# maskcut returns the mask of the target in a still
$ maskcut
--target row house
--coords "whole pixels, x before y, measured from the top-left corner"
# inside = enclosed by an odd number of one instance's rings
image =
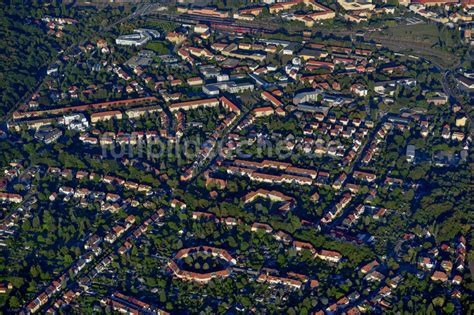
[[[100,245],[101,241],[102,243],[102,238],[95,234],[94,234],[85,242],[84,247],[87,250],[92,248],[92,247]]]
[[[361,216],[365,211],[365,206],[363,205],[358,205],[352,212],[348,214],[348,216],[344,219],[343,223],[344,225],[349,227],[356,223],[360,218]]]
[[[192,214],[192,219],[195,220],[211,220],[211,221],[216,219],[215,215],[212,213],[196,211],[193,211]]]
[[[226,188],[227,184],[227,181],[223,179],[215,178],[213,178],[208,175],[206,177],[205,175],[206,181],[205,185],[208,189],[216,187],[221,190]]]
[[[306,169],[292,166],[289,166],[285,171],[290,174],[294,174],[295,175],[309,177],[313,179],[316,179],[318,172],[315,170]]]
[[[382,207],[378,208],[377,211],[373,214],[373,218],[376,220],[377,220],[381,218],[386,214],[387,210],[386,208]]]
[[[161,315],[168,315],[169,313],[153,306],[149,304],[143,302],[133,297],[127,296],[119,292],[115,292],[109,297],[101,300],[101,304],[105,306],[109,306],[115,311],[120,313],[131,314],[138,314],[147,313]]]
[[[273,234],[273,238],[278,241],[280,241],[288,245],[289,244],[292,242],[292,236],[287,233],[280,230]]]
[[[77,188],[74,193],[74,198],[79,198],[79,199],[88,197],[91,192],[89,189],[85,188]]]
[[[31,314],[37,312],[41,307],[47,303],[52,295],[56,293],[60,292],[61,289],[63,285],[67,280],[68,279],[66,275],[62,275],[54,281],[51,284],[46,290],[41,293],[33,300],[27,305],[26,306],[26,311]]]
[[[363,280],[365,280],[369,282],[378,282],[382,281],[385,277],[383,274],[378,271],[374,270],[370,271],[372,272],[367,273]]]
[[[66,113],[81,112],[85,112],[89,110],[99,110],[108,109],[112,107],[116,107],[127,106],[144,103],[155,102],[159,99],[153,96],[148,97],[143,97],[131,99],[103,102],[90,104],[86,104],[73,106],[69,106],[39,111],[31,111],[23,112],[17,111],[13,113],[13,119],[21,119],[44,116],[51,115],[61,115]]]
[[[446,282],[448,281],[448,276],[445,272],[441,271],[435,271],[431,276],[431,280],[435,281]]]
[[[332,185],[332,188],[336,190],[340,190],[347,179],[347,174],[343,172],[339,176],[334,182]]]
[[[372,271],[379,266],[379,262],[376,260],[375,260],[371,262],[366,264],[360,268],[361,273],[366,274]]]
[[[246,194],[242,199],[245,203],[249,203],[254,201],[255,199],[260,198],[267,198],[274,202],[294,203],[294,198],[287,196],[280,192],[274,190],[270,191],[263,189],[258,189],[257,191],[253,191]]]
[[[204,99],[192,101],[177,103],[170,105],[170,111],[173,112],[180,110],[187,110],[199,108],[214,107],[220,106],[219,105],[219,99],[215,98],[210,98],[212,99]]]
[[[317,251],[315,255],[315,257],[323,260],[335,263],[339,262],[341,260],[342,256],[339,252],[327,250],[322,249],[324,250]]]
[[[120,255],[124,255],[126,253],[132,248],[132,244],[130,242],[126,241],[117,251]]]
[[[227,278],[231,272],[229,268],[217,271],[206,273],[202,273],[192,272],[180,269],[178,265],[173,261],[168,262],[168,267],[178,279],[190,281],[194,281],[200,283],[207,283],[216,278]]]
[[[295,167],[289,163],[269,160],[264,160],[261,162],[257,162],[235,159],[233,164],[242,168],[255,169],[255,170],[268,168],[277,170],[284,171],[289,174],[280,175],[283,179],[294,180],[299,181],[302,176],[303,176],[307,179],[311,178],[314,179],[317,177],[318,173],[317,171],[313,170]],[[279,180],[276,177],[275,180]]]
[[[158,105],[152,105],[154,106],[150,106],[135,108],[126,110],[125,112],[128,118],[132,119],[136,119],[153,113],[161,113],[162,111],[162,107]]]
[[[122,112],[117,110],[113,110],[115,111],[111,111],[94,113],[90,115],[91,121],[91,123],[96,123],[100,121],[106,121],[112,119],[122,120]]]
[[[364,158],[363,156],[362,162],[363,164],[368,165],[372,160],[374,156],[378,149],[377,145],[376,145],[375,141],[373,141],[365,153]]]
[[[220,217],[220,222],[224,224],[228,227],[234,227],[241,223],[240,218],[239,220],[233,217],[222,217],[221,219]]]
[[[117,225],[114,226],[111,231],[108,232],[104,238],[105,241],[112,244],[113,243],[127,230],[122,226],[117,224]]]
[[[263,99],[269,102],[274,106],[276,107],[280,107],[283,106],[283,103],[270,93],[266,91],[263,91],[261,94],[262,99]]]
[[[274,115],[275,111],[272,107],[268,106],[264,107],[259,107],[252,110],[252,112],[253,116],[257,117],[257,118],[270,116]]]
[[[295,240],[293,242],[293,247],[297,250],[295,251],[299,252],[303,250],[307,250],[311,252],[311,254],[315,255],[316,254],[316,250],[312,244],[307,242],[303,242]]]
[[[75,191],[74,190],[72,187],[67,187],[63,186],[59,188],[59,193],[63,194],[70,197],[73,196]]]
[[[118,177],[113,176],[109,175],[105,175],[102,180],[103,183],[108,184],[115,184],[121,186],[123,186],[125,182],[125,180]]]
[[[225,108],[231,112],[235,113],[236,115],[240,115],[241,113],[241,111],[239,107],[234,103],[230,100],[224,96],[221,96],[219,100],[221,105]]]
[[[193,59],[191,55],[186,49],[182,48],[178,50],[177,54],[185,61],[192,65],[196,64],[195,63],[194,57]]]
[[[280,277],[269,275],[264,274],[260,274],[258,278],[257,277],[257,282],[262,283],[268,283],[274,285],[283,285],[290,288],[295,289],[301,289],[303,285],[301,281],[284,277]]]
[[[254,232],[262,231],[266,233],[272,233],[273,229],[270,225],[264,223],[260,223],[257,222],[253,223],[251,227],[251,231]]]
[[[186,207],[187,207],[185,203],[177,199],[173,199],[170,204],[172,208],[180,210],[186,209]]]
[[[205,48],[189,47],[186,49],[190,52],[189,53],[197,57],[202,58],[210,59],[214,58],[214,54],[207,49]]]
[[[343,209],[349,204],[352,199],[352,195],[348,193],[345,193],[339,201],[332,209],[328,211],[324,217],[320,220],[321,223],[326,224],[330,223],[337,217],[341,214]]]
[[[376,180],[377,176],[375,174],[367,172],[361,171],[354,171],[353,174],[353,178],[359,180],[365,181],[370,183]]]
[[[22,196],[18,194],[8,193],[0,193],[0,201],[4,201],[14,203],[20,203],[23,201],[23,197]]]
[[[107,211],[111,213],[116,213],[122,208],[120,204],[116,203],[102,203],[101,206],[100,210],[103,211]]]

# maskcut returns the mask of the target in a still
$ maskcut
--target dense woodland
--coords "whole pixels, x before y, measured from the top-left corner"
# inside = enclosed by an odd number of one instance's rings
[[[0,18],[2,22],[0,24],[0,35],[2,38],[2,43],[0,49],[0,87],[1,100],[0,115],[2,116],[20,100],[26,92],[30,92],[34,90],[37,85],[39,76],[45,72],[47,66],[57,54],[58,44],[54,39],[47,35],[45,31],[39,27],[37,18],[41,17],[44,13],[40,6],[18,5],[9,5],[4,2],[0,5]]]

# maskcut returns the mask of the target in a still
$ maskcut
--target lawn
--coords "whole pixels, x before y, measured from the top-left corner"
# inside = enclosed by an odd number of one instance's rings
[[[147,43],[146,48],[155,52],[160,55],[165,55],[170,53],[170,49],[168,47],[164,42],[160,41],[149,41],[151,42]]]

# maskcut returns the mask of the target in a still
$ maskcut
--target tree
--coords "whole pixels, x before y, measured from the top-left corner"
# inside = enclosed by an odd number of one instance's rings
[[[38,215],[34,216],[32,223],[32,225],[33,229],[38,230],[40,226],[40,220],[38,216],[36,216]]]
[[[455,307],[455,306],[452,302],[448,302],[443,308],[443,311],[448,314],[450,314],[454,313]]]
[[[20,307],[21,306],[20,302],[16,296],[11,296],[9,302],[9,307],[12,309],[16,309]]]

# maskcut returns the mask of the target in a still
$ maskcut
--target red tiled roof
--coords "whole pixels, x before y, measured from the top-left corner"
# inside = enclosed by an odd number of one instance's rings
[[[122,100],[105,102],[90,104],[86,104],[74,106],[58,108],[39,111],[21,112],[17,111],[13,113],[13,119],[19,119],[31,117],[36,117],[44,115],[55,115],[70,112],[77,112],[86,111],[89,109],[103,109],[115,106],[123,106],[137,103],[157,101],[157,97],[144,97],[142,98],[138,98],[126,100]]]

